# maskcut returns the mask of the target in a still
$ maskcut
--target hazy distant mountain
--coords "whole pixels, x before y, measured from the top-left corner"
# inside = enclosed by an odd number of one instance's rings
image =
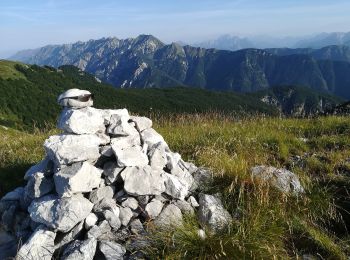
[[[302,38],[298,37],[273,37],[262,35],[247,37],[241,37],[228,35],[224,35],[215,39],[196,43],[193,43],[192,46],[200,47],[205,48],[214,48],[224,50],[229,50],[234,51],[242,49],[251,48],[260,48],[258,49],[271,48],[292,47]]]
[[[213,48],[225,50],[229,50],[234,51],[247,48],[257,48],[261,49],[270,48],[312,48],[316,49],[325,47],[331,45],[350,45],[350,32],[346,33],[323,33],[312,36],[288,37],[275,37],[260,35],[256,36],[244,37],[240,37],[228,35],[224,35],[212,40],[205,41],[192,44],[194,46],[205,48]]]
[[[297,43],[296,43],[294,47],[305,48],[321,48],[330,45],[349,45],[350,47],[350,32],[335,32],[333,33],[322,33],[312,37],[302,40]]]
[[[115,38],[106,38],[71,44],[48,46],[35,50],[20,52],[11,59],[33,64],[46,65],[57,67],[61,65],[73,65],[93,74],[102,80],[121,88],[134,87],[140,88],[151,87],[191,86],[219,90],[231,90],[243,92],[249,92],[266,89],[271,86],[280,85],[295,85],[306,86],[316,90],[326,91],[350,99],[350,63],[342,61],[319,60],[308,54],[298,54],[282,56],[271,54],[268,50],[248,49],[233,52],[229,51],[182,46],[174,43],[167,45],[151,35],[141,35],[136,38],[122,40]]]
[[[212,48],[224,50],[229,50],[234,51],[247,48],[252,48],[256,47],[255,45],[246,38],[242,38],[235,36],[227,35],[223,35],[216,39],[212,40],[205,41],[192,44],[192,46],[196,47],[207,48]]]

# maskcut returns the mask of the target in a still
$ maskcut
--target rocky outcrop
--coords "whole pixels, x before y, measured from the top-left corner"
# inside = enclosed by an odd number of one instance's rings
[[[135,255],[141,255],[140,249],[150,243],[145,239],[150,227],[161,229],[175,228],[183,223],[183,215],[197,213],[204,229],[209,225],[224,227],[230,223],[230,215],[217,200],[209,201],[199,196],[197,187],[210,179],[208,172],[182,160],[180,154],[172,152],[162,136],[153,129],[151,119],[129,115],[127,110],[101,110],[90,107],[93,101],[82,98],[79,102],[79,107],[66,107],[60,116],[59,127],[63,130],[62,134],[49,137],[44,144],[46,155],[45,159],[29,169],[24,178],[27,182],[26,186],[18,188],[4,196],[0,201],[1,228],[0,235],[9,238],[0,243],[0,249],[8,250],[2,255],[13,256],[17,253],[17,259],[93,259],[98,256],[107,259],[131,259]],[[66,97],[64,104],[77,104]],[[200,237],[205,238],[204,230],[200,230]],[[215,205],[209,205],[212,201]]]

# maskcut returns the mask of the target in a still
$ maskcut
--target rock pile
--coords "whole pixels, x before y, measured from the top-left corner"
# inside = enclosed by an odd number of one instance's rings
[[[147,245],[146,236],[150,225],[160,229],[175,225],[181,225],[184,214],[196,214],[204,229],[197,232],[203,239],[206,232],[216,232],[228,227],[231,217],[217,197],[196,192],[197,188],[210,180],[211,176],[209,171],[182,160],[180,155],[171,151],[162,136],[152,128],[152,121],[145,117],[130,116],[126,109],[104,110],[92,108],[91,94],[75,90],[60,96],[59,103],[65,106],[58,123],[58,127],[63,130],[62,134],[49,137],[44,144],[46,156],[42,161],[28,170],[23,178],[28,182],[24,187],[20,187],[5,195],[0,202],[0,211],[2,227],[0,231],[0,259],[16,255],[16,259],[125,259],[136,259]],[[77,96],[68,95],[73,93]],[[82,99],[80,93],[84,95]]]

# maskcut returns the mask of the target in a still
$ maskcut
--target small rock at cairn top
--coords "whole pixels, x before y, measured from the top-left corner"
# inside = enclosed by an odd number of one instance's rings
[[[70,89],[60,95],[57,100],[58,104],[64,107],[69,107],[80,108],[89,107],[93,105],[93,96],[90,92],[86,90],[74,89]]]
[[[59,119],[58,128],[63,132],[48,138],[43,145],[46,153],[45,159],[29,169],[23,179],[28,183],[5,195],[0,201],[0,238],[6,236],[11,238],[0,242],[0,256],[13,257],[20,259],[118,259],[129,257],[134,260],[136,256],[143,255],[142,251],[149,243],[148,238],[153,228],[160,229],[175,228],[183,223],[183,215],[199,215],[202,227],[222,228],[229,224],[230,216],[220,203],[210,197],[199,196],[197,188],[206,186],[200,180],[208,178],[202,172],[208,172],[184,161],[178,153],[172,152],[162,136],[152,128],[152,121],[145,117],[131,116],[126,109],[102,109],[92,108],[92,94],[87,90],[71,89],[59,96],[58,103],[64,107]],[[198,233],[203,240],[206,236],[203,230]]]

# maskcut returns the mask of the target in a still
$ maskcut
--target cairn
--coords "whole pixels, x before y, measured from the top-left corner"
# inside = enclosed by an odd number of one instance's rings
[[[44,144],[46,155],[42,161],[28,170],[24,177],[27,184],[5,195],[0,202],[1,227],[0,232],[0,259],[14,256],[18,259],[34,260],[59,259],[142,259],[146,256],[143,251],[150,244],[146,238],[149,233],[149,227],[160,229],[181,225],[185,214],[196,214],[202,227],[197,234],[204,239],[208,232],[217,232],[227,227],[232,219],[217,196],[199,193],[198,189],[212,179],[210,171],[204,168],[198,168],[193,164],[182,160],[180,154],[172,152],[162,136],[152,128],[152,121],[146,117],[130,116],[126,109],[106,110],[92,108],[93,100],[90,92],[76,89],[71,89],[59,96],[58,103],[64,107],[59,119],[58,126],[64,133],[49,137]]]

